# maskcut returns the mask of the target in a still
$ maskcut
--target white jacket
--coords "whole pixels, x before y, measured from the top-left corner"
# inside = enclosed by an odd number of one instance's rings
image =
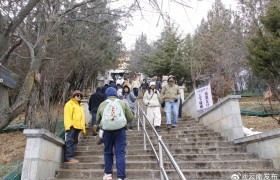
[[[150,89],[150,93],[149,95],[149,90],[146,91],[144,95],[143,100],[144,104],[150,107],[160,107],[160,92],[158,90],[154,90]]]

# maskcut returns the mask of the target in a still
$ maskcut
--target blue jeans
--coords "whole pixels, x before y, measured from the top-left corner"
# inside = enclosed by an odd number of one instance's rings
[[[92,125],[95,125],[96,123],[96,116],[97,112],[93,111],[91,112],[92,118]]]
[[[104,156],[105,168],[104,172],[107,174],[112,174],[113,170],[113,157],[115,153],[116,158],[117,176],[119,178],[125,179],[126,175],[126,156],[125,158],[126,150],[126,132],[125,128],[123,128],[118,130],[108,131],[104,130],[103,138],[104,146]],[[113,153],[113,148],[115,152]]]
[[[67,161],[71,159],[74,159],[75,151],[76,147],[78,143],[78,137],[81,130],[79,129],[75,129],[73,126],[69,129],[71,130],[66,131],[65,149],[64,156],[65,156],[65,160]]]
[[[173,116],[173,118],[172,125],[176,125],[177,124],[178,112],[178,102],[165,102],[165,106],[166,118],[166,124],[171,124],[171,112]]]

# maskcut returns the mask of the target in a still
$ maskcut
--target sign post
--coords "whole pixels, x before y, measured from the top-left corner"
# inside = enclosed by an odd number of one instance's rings
[[[197,111],[205,110],[205,109],[209,108],[213,105],[211,89],[210,84],[206,86],[195,90],[196,103]]]
[[[18,75],[9,70],[0,64],[0,84],[1,84],[9,88],[13,88],[12,89],[16,88],[18,80]]]

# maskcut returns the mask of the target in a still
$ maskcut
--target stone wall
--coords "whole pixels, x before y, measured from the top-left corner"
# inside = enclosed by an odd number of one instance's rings
[[[246,146],[247,153],[248,152],[249,152],[257,154],[260,158],[265,159],[271,159],[273,162],[274,166],[276,169],[280,169],[280,129],[276,129],[278,130],[275,130],[250,136],[234,140],[235,145],[236,144],[242,144]]]
[[[190,94],[184,102],[183,100],[182,109],[182,115],[183,117],[190,116],[197,119],[197,115],[196,104],[195,95],[194,91],[191,93]]]
[[[208,109],[203,112],[197,112],[196,107],[196,103],[195,94],[196,93],[192,92],[183,104],[183,116],[191,116],[211,129],[217,132],[221,133],[222,136],[227,137],[229,141],[233,141],[235,139],[239,138],[244,137],[243,125],[240,113],[239,100],[242,97],[238,95],[230,95],[226,97]]]
[[[243,125],[241,117],[239,103],[239,99],[242,97],[238,95],[229,95],[213,106],[208,110],[198,115],[198,120],[208,127],[212,129],[216,132],[220,132],[222,136],[227,137],[229,141],[233,141],[235,139],[239,138],[244,137]]]
[[[27,138],[27,141],[25,151],[21,180],[31,180],[46,179],[50,177],[55,177],[55,172],[60,166],[61,162],[63,162],[63,152],[64,140],[63,140],[55,135],[44,129],[25,129],[23,133],[24,133]]]

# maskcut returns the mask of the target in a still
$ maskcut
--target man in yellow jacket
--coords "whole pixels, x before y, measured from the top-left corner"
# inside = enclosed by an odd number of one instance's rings
[[[78,137],[81,130],[84,135],[86,133],[85,122],[85,117],[83,103],[82,105],[81,101],[83,97],[82,93],[78,90],[74,90],[72,97],[66,104],[64,108],[64,125],[66,133],[65,148],[65,152],[64,154],[65,158],[65,162],[70,163],[78,163],[79,161],[74,158],[75,150],[76,147],[78,143]]]

